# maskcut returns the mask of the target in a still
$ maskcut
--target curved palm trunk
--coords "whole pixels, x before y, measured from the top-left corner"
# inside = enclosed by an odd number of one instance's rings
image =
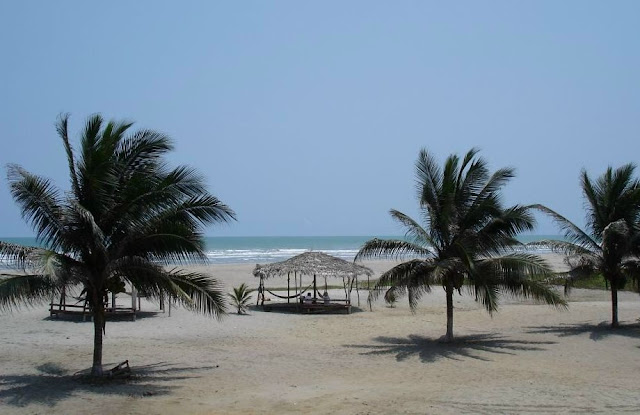
[[[611,292],[612,314],[612,321],[611,325],[614,329],[615,328],[619,327],[618,314],[618,291],[615,282],[611,282]]]
[[[446,287],[446,295],[447,317],[447,329],[445,337],[445,342],[453,342],[453,293],[454,291],[452,283],[448,283]]]
[[[103,346],[103,338],[105,318],[104,307],[101,296],[98,292],[93,292],[92,297],[93,303],[92,310],[94,326],[94,341],[93,362],[91,372],[91,376],[102,376],[103,374],[102,362]]]

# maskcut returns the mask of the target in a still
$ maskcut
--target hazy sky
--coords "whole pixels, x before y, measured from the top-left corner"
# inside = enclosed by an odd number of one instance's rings
[[[518,175],[505,190],[506,203],[543,203],[581,224],[584,216],[578,177],[581,167],[596,176],[608,166],[638,161],[640,149],[640,1],[469,1],[447,2],[411,1],[293,1],[133,1],[92,2],[74,1],[3,1],[0,5],[0,138],[0,164],[14,163],[53,179],[61,188],[68,188],[66,157],[53,125],[59,112],[71,112],[71,128],[76,138],[87,116],[98,111],[108,118],[135,120],[138,128],[152,128],[170,134],[176,143],[171,162],[194,166],[206,175],[211,191],[236,211],[239,222],[206,230],[209,235],[386,235],[402,233],[387,212],[393,207],[415,216],[414,163],[421,147],[428,148],[441,160],[477,145],[493,169],[514,165]],[[0,184],[0,236],[32,236],[12,200],[4,177]],[[557,233],[546,220],[537,233]]]

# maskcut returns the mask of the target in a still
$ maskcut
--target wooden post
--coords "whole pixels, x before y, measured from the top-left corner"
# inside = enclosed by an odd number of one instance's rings
[[[290,274],[288,271],[287,276],[287,303],[290,303]]]
[[[132,286],[131,291],[132,308],[135,313],[136,310],[136,306],[137,292],[136,288]]]
[[[313,298],[315,301],[317,298],[316,293],[317,293],[316,276],[316,274],[314,274],[313,287],[314,291]]]
[[[368,302],[370,307],[370,311],[372,311],[372,305],[371,298],[370,293],[371,295],[370,288],[370,277],[371,276],[367,275],[367,284],[368,298]]]
[[[58,307],[59,310],[62,310],[64,305],[66,305],[66,289],[67,288],[63,287],[61,292],[61,296],[60,301]]]
[[[360,302],[358,281],[357,276],[353,277],[355,278],[356,289],[357,295],[358,307],[360,307]]]
[[[114,292],[112,292],[112,312],[116,313],[115,312],[116,308],[116,293]]]
[[[259,282],[258,293],[256,302],[256,306],[258,306],[259,305],[260,297],[262,293],[262,276],[260,276]]]
[[[171,311],[172,299],[170,295],[168,303],[168,317],[172,316],[171,315]]]

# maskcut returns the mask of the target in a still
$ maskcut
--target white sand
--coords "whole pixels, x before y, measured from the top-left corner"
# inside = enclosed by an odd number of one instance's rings
[[[436,341],[445,331],[444,293],[438,289],[424,299],[417,313],[411,314],[405,300],[399,300],[397,308],[388,308],[380,301],[374,305],[374,312],[364,311],[346,315],[298,315],[252,310],[248,316],[228,315],[221,323],[180,309],[167,314],[148,315],[135,321],[108,322],[104,348],[105,368],[127,359],[140,379],[123,384],[96,386],[80,383],[71,375],[91,365],[93,323],[49,320],[46,306],[0,315],[0,414],[126,414],[328,413],[337,414],[443,413],[539,413],[594,412],[604,413],[639,412],[640,350],[640,296],[621,292],[619,308],[621,322],[629,327],[613,331],[607,327],[610,316],[609,292],[573,290],[569,311],[507,300],[493,319],[467,296],[456,298],[454,329],[460,342],[447,346]],[[209,269],[230,288],[242,282],[258,285],[250,273],[254,265],[213,266]],[[373,263],[377,271],[388,269],[389,263]],[[145,310],[157,310],[157,305],[143,304]]]

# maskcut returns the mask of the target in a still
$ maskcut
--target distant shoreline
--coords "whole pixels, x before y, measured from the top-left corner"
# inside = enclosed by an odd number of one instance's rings
[[[260,236],[247,237],[227,236],[204,237],[206,254],[210,264],[245,264],[268,263],[284,260],[307,251],[321,251],[346,260],[352,260],[362,245],[367,241],[374,238],[387,239],[402,239],[404,236],[372,236],[276,236],[272,237]],[[545,239],[561,239],[561,235],[525,235],[519,238],[524,244]],[[0,238],[4,241],[29,246],[37,246],[35,238],[31,237],[19,237],[17,238]],[[539,248],[534,251],[540,253],[550,253],[545,248]]]

